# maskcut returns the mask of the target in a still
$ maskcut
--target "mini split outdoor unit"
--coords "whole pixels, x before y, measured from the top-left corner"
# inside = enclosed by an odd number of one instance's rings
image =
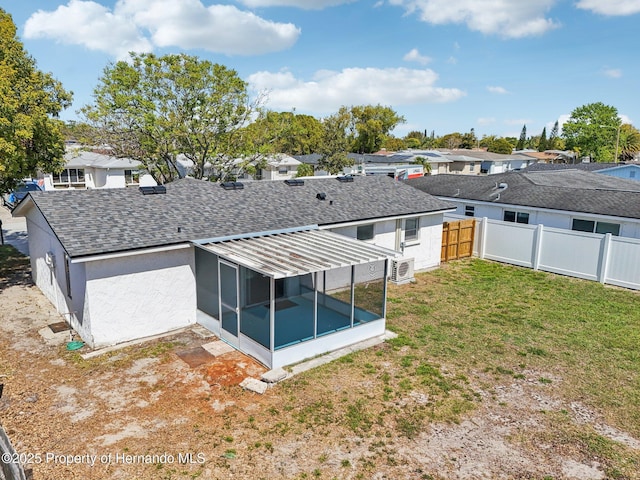
[[[414,280],[414,258],[395,258],[391,260],[391,273],[390,278],[393,283],[397,284],[401,284],[408,283]]]

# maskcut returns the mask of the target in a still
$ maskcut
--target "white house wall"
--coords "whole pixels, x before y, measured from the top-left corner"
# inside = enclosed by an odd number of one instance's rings
[[[40,212],[35,208],[31,207],[26,215],[27,228],[29,233],[28,238],[32,278],[35,284],[49,300],[65,320],[80,333],[86,329],[82,322],[84,290],[84,265],[69,264],[71,284],[70,297],[67,290],[65,270],[65,252],[61,245]],[[48,264],[46,258],[50,259]]]
[[[505,210],[529,213],[529,225],[541,224],[548,227],[572,230],[573,219],[580,219],[620,224],[620,237],[640,238],[640,220],[636,221],[619,217],[613,217],[579,212],[561,211],[514,205],[492,204],[485,202],[476,202],[472,200],[447,197],[440,198],[456,205],[455,215],[465,216],[465,206],[474,206],[474,218],[487,218],[497,220],[503,220]]]
[[[181,249],[86,262],[86,294],[88,310],[84,320],[89,322],[93,338],[93,348],[105,346],[162,333],[193,324],[196,319],[196,293],[193,247]]]
[[[404,251],[404,256],[414,258],[414,270],[425,270],[438,266],[440,262],[443,213],[420,216],[419,240],[406,245]],[[393,220],[385,220],[375,223],[373,239],[366,242],[394,250],[400,251],[400,243],[404,240],[402,236],[401,219],[397,221]],[[357,238],[357,224],[341,227],[331,227],[331,231],[353,238]]]

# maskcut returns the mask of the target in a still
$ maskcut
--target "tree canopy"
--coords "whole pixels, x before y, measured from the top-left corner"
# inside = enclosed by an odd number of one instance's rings
[[[362,106],[353,106],[348,110],[350,117],[350,123],[349,127],[351,131],[352,144],[351,151],[355,153],[373,153],[380,150],[390,132],[398,125],[405,122],[404,118],[396,113],[392,108],[379,105],[376,106],[368,105]]]
[[[248,140],[253,142],[264,153],[283,153],[289,155],[304,155],[318,152],[323,132],[322,123],[313,116],[296,114],[292,112],[283,112],[267,111],[245,128],[245,134]]]
[[[319,150],[321,157],[318,163],[318,168],[326,171],[330,174],[339,174],[345,167],[353,164],[353,161],[348,157],[349,149],[351,143],[347,133],[351,120],[349,112],[346,107],[342,107],[339,112],[323,119],[323,135],[321,144]]]
[[[248,164],[259,154],[242,134],[251,117],[259,108],[260,100],[250,101],[246,84],[234,70],[186,54],[158,56],[132,53],[129,62],[121,61],[106,67],[94,93],[94,103],[83,108],[84,117],[99,135],[96,140],[111,147],[115,155],[135,159],[161,184],[183,176],[177,160],[180,153],[193,162],[192,175],[197,178],[212,176],[225,179],[235,169],[244,167],[236,159],[241,158]]]
[[[614,160],[618,133],[621,124],[616,107],[606,105],[600,102],[596,102],[579,107],[573,110],[569,119],[563,126],[562,135],[566,142],[566,148],[577,151],[583,156],[587,156],[598,162],[609,162]]]
[[[38,70],[35,61],[30,57],[17,37],[16,28],[11,16],[0,8],[0,192],[9,192],[22,178],[35,176],[37,170],[56,172],[64,166],[64,138],[61,131],[62,122],[56,118],[60,112],[71,105],[72,93],[65,90],[60,82],[56,80],[49,74]]]

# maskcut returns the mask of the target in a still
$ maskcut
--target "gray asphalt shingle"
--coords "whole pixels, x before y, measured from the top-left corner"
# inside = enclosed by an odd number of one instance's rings
[[[37,192],[31,197],[70,256],[75,257],[175,244],[191,240],[198,240],[313,225],[326,225],[385,217],[426,213],[451,209],[452,205],[385,176],[360,177],[349,183],[343,183],[333,178],[307,179],[302,186],[289,186],[281,181],[267,181],[245,182],[243,190],[225,190],[219,184],[186,178],[166,185],[166,194],[144,195],[137,189],[64,190],[60,191]],[[316,198],[317,193],[326,193],[326,200],[322,201]]]
[[[514,172],[485,176],[455,175],[437,175],[407,180],[406,183],[422,191],[438,197],[447,197],[514,205],[597,214],[640,219],[640,182],[612,177],[581,170],[563,170],[565,171],[527,172]],[[499,182],[507,185],[507,189],[497,188]]]

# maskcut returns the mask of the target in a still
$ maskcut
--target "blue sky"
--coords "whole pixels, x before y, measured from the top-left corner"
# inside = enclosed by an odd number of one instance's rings
[[[320,118],[336,112],[341,105],[379,104],[391,107],[407,120],[393,132],[400,137],[412,130],[435,131],[436,135],[474,130],[477,135],[518,136],[526,123],[528,135],[537,135],[546,126],[548,131],[557,119],[562,123],[576,107],[597,101],[616,107],[624,122],[640,123],[640,77],[639,46],[640,0],[139,0],[0,0],[0,7],[11,14],[27,51],[36,59],[39,69],[50,72],[74,93],[74,106],[61,114],[64,120],[78,119],[77,110],[91,101],[91,94],[108,63],[126,58],[128,50],[160,54],[184,52],[233,68],[249,84],[252,92],[267,92],[267,106],[273,110],[310,114]]]

